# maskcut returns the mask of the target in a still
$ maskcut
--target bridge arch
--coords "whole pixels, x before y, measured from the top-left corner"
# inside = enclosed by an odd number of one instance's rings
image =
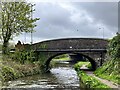
[[[55,58],[57,56],[65,54],[80,54],[78,55],[83,56],[88,59],[92,66],[92,70],[95,70],[96,68],[96,63],[94,59],[84,54],[80,53],[76,53],[72,52],[73,53],[67,52],[60,52],[62,53],[58,53],[53,55],[49,57],[45,63],[46,67],[46,71],[49,71],[50,68],[49,65],[53,58]],[[79,61],[80,61],[80,60],[79,59]]]
[[[35,52],[35,56],[36,60],[40,60],[43,61],[44,66],[47,71],[49,64],[52,59],[53,58],[57,56],[62,54],[75,53],[79,54],[87,58],[88,58],[88,59],[91,63],[94,70],[98,67],[103,66],[101,65],[105,62],[104,58],[105,60],[105,55],[107,51],[106,49],[108,45],[108,40],[97,38],[64,38],[60,39],[56,39],[44,41],[32,44],[32,50]],[[30,48],[31,46],[31,45],[29,46]],[[27,45],[25,45],[26,46],[27,48]]]

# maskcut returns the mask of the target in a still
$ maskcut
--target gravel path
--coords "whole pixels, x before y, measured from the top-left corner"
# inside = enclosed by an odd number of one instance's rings
[[[120,85],[115,84],[112,82],[105,79],[100,78],[94,75],[96,74],[93,74],[93,71],[86,71],[87,75],[93,76],[94,77],[103,83],[107,85],[112,88],[118,88],[118,90],[120,90],[118,87],[120,87]],[[83,65],[80,69],[89,69],[85,66],[87,65]]]
[[[86,71],[87,75],[88,75],[92,76],[100,81],[105,84],[112,88],[116,88],[120,87],[120,85],[119,87],[116,83],[116,85],[112,82],[105,79],[100,78],[96,76],[95,77],[95,73],[94,75],[92,71]]]

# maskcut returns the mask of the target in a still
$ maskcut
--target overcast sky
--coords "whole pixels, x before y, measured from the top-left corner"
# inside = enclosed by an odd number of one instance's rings
[[[33,29],[37,31],[33,33],[33,43],[51,39],[66,38],[83,38],[81,37],[90,38],[111,38],[115,35],[118,30],[118,3],[116,2],[33,2],[36,4],[34,8],[35,8],[36,11],[33,14],[34,17],[40,18],[40,20],[36,22],[37,26],[37,27]],[[24,43],[30,43],[30,34],[23,34],[18,37],[14,38],[14,42],[18,42],[16,41],[19,40]],[[25,39],[26,36],[26,41]]]

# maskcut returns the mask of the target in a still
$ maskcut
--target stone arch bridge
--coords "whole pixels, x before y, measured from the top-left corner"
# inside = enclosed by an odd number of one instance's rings
[[[92,69],[94,70],[98,67],[102,65],[104,62],[105,55],[106,53],[106,49],[108,45],[108,41],[103,39],[93,38],[66,38],[62,39],[58,39],[43,41],[38,43],[32,44],[31,48],[35,51],[36,55],[37,56],[35,56],[37,60],[41,60],[45,65],[46,66],[46,70],[49,70],[49,64],[51,60],[55,57],[59,55],[65,54],[69,54],[71,58],[77,61],[81,60],[81,58],[86,58],[90,61],[92,65]]]

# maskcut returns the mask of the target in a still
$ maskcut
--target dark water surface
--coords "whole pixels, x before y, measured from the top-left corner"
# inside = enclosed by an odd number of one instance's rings
[[[4,88],[6,90],[14,90],[12,89],[17,90],[47,90],[45,89],[50,90],[79,90],[80,86],[79,85],[79,79],[78,79],[76,71],[73,69],[72,65],[70,65],[66,63],[62,64],[58,65],[60,66],[55,67],[50,70],[50,73],[41,74],[27,77],[18,79],[13,81],[10,81],[3,84],[5,85],[1,88]]]

